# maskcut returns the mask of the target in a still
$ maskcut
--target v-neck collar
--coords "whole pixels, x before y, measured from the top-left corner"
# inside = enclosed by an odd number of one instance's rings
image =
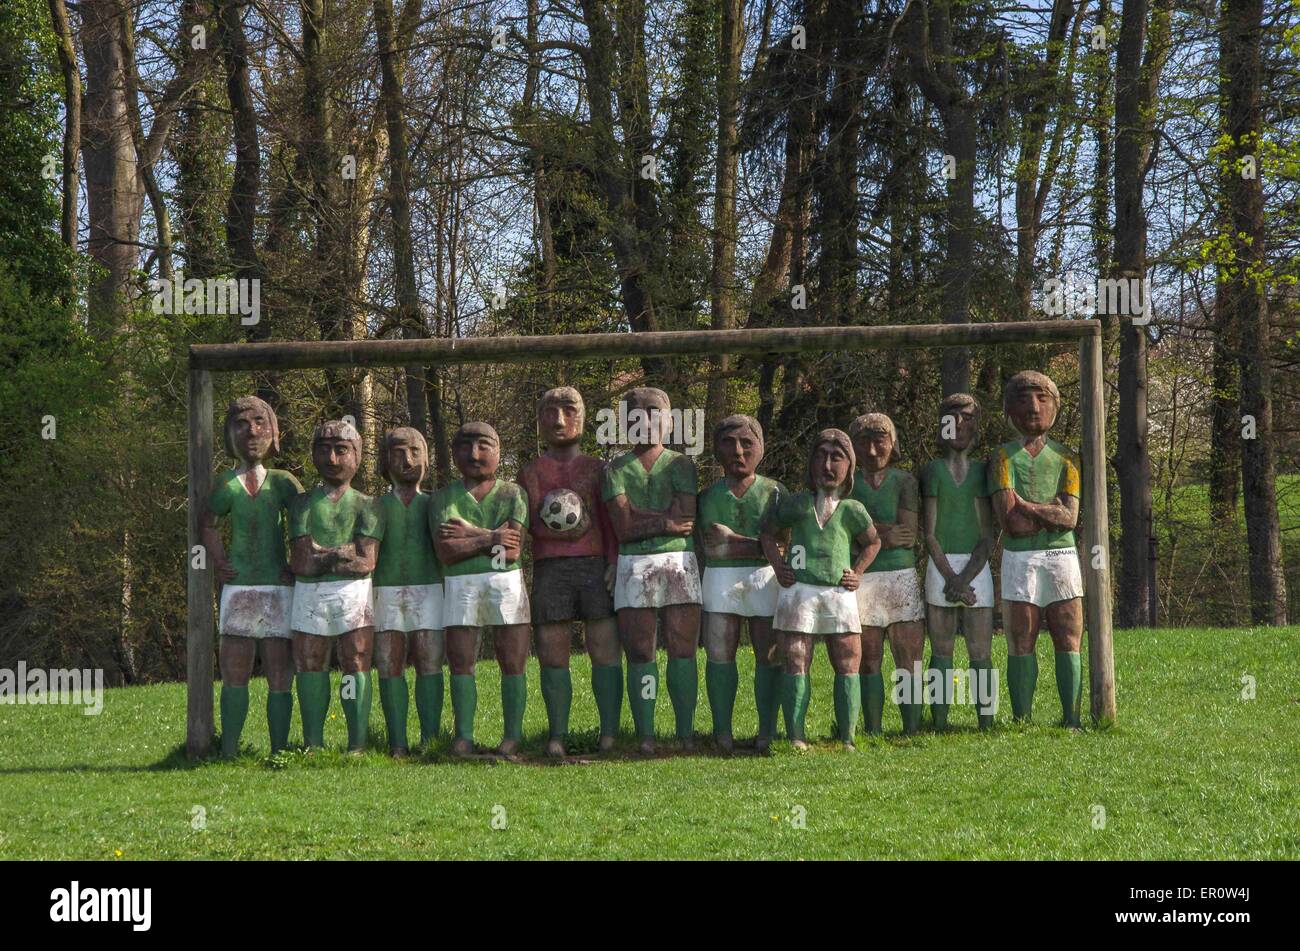
[[[743,493],[739,496],[735,495],[730,486],[726,482],[724,476],[724,486],[726,491],[734,501],[741,502],[755,488],[760,477],[756,473],[753,479]]]
[[[943,469],[947,474],[949,480],[955,489],[961,489],[971,478],[974,462],[968,458],[966,475],[961,482],[957,482],[954,476],[946,458],[940,458],[939,462]]]
[[[261,476],[257,483],[257,493],[250,492],[244,478],[250,472],[256,472],[257,469],[247,470],[243,474],[237,469],[233,470],[237,481],[249,499],[256,499],[264,488],[269,475],[269,470],[263,466],[261,468]]]
[[[462,480],[457,481],[466,496],[478,506],[483,505],[498,489],[501,483],[500,478],[494,478],[492,486],[481,500],[476,498]]]
[[[390,484],[390,493],[404,508],[409,509],[414,503],[414,502],[422,493],[418,485],[409,503],[404,501],[401,496],[397,491],[395,485]]]
[[[661,451],[649,468],[647,469],[639,456],[634,453],[632,461],[646,477],[652,476],[659,467],[661,462],[665,459],[670,451],[665,447],[661,447]]]

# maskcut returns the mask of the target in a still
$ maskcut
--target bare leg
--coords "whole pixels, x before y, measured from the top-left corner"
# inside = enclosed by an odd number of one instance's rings
[[[898,671],[906,672],[908,680],[904,681],[911,689],[906,704],[900,704],[900,712],[903,716],[903,733],[908,734],[916,733],[919,728],[924,708],[922,687],[924,682],[918,674],[921,670],[925,637],[924,626],[920,621],[895,622],[888,629],[888,636],[898,678]]]
[[[288,692],[292,686],[293,671],[292,642],[289,638],[274,637],[262,639],[260,647],[263,668],[268,684],[268,690],[276,692]]]
[[[1080,728],[1080,706],[1082,690],[1082,670],[1080,652],[1083,623],[1082,599],[1075,598],[1051,603],[1043,609],[1055,650],[1055,673],[1063,714],[1062,722],[1065,727]]]
[[[783,680],[783,695],[788,734],[793,747],[800,750],[809,748],[802,732],[804,728],[803,720],[807,704],[807,678],[813,657],[815,640],[813,635],[795,632],[782,632],[786,676]],[[798,678],[803,678],[802,683],[798,683]]]
[[[729,753],[734,747],[732,716],[737,690],[737,683],[735,662],[740,636],[742,619],[739,615],[705,612],[704,617],[704,637],[706,657],[706,686],[714,725],[713,734],[717,747]]]
[[[758,707],[760,729],[755,741],[756,752],[765,753],[770,747],[771,741],[776,733],[776,722],[779,715],[781,688],[784,661],[781,651],[781,639],[773,629],[771,618],[750,617],[748,621],[749,634],[755,654],[755,699]]]
[[[257,653],[257,639],[249,637],[221,635],[219,646],[219,666],[223,686],[237,687],[246,687],[251,678]]]
[[[1017,720],[1028,720],[1032,713],[1033,696],[1038,674],[1036,654],[1036,643],[1042,620],[1042,613],[1039,607],[1029,602],[1003,600],[1003,613],[1008,645],[1008,682],[1013,711],[1013,718]]]

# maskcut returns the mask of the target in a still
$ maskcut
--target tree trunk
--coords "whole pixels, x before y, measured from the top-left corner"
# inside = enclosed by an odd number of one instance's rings
[[[739,77],[743,47],[744,0],[720,0],[721,16],[718,51],[717,81],[718,117],[711,277],[711,324],[714,329],[731,329],[735,327],[735,259],[737,240],[736,187],[739,154],[737,121]],[[730,365],[728,354],[713,356],[707,395],[707,415],[714,420],[723,419],[727,410],[727,375]]]
[[[62,177],[61,237],[64,244],[75,254],[78,249],[79,195],[79,164],[81,145],[82,97],[80,75],[68,14],[64,0],[48,0],[53,28],[57,41],[58,56],[64,84],[65,116],[61,173]]]
[[[1256,154],[1262,137],[1261,94],[1261,64],[1262,0],[1223,0],[1220,45],[1221,109],[1229,141],[1228,168],[1236,173],[1224,176],[1226,215],[1233,258],[1231,275],[1225,289],[1234,316],[1239,345],[1240,405],[1243,430],[1253,422],[1254,433],[1242,432],[1241,471],[1248,546],[1252,623],[1285,625],[1287,621],[1286,589],[1276,498],[1276,466],[1272,419],[1272,366],[1269,348],[1270,326],[1265,280],[1267,257],[1263,189],[1258,173],[1243,174],[1243,157]]]
[[[1211,412],[1211,446],[1209,484],[1210,519],[1215,526],[1233,527],[1236,515],[1240,475],[1240,452],[1238,447],[1241,436],[1240,403],[1234,311],[1229,302],[1229,269],[1221,266],[1218,270],[1212,320],[1213,332]],[[1239,174],[1229,168],[1224,175]]]

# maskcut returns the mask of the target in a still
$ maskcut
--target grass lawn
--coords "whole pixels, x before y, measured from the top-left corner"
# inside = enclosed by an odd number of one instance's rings
[[[109,690],[100,716],[85,716],[77,706],[0,706],[0,858],[165,859],[188,858],[890,858],[1137,859],[1300,858],[1300,689],[1294,673],[1298,628],[1282,630],[1149,630],[1117,632],[1119,725],[1075,734],[1050,725],[1059,716],[1050,640],[1041,637],[1035,725],[1013,727],[1004,684],[998,727],[990,736],[976,733],[974,709],[955,707],[953,733],[901,739],[897,709],[887,703],[885,740],[859,739],[858,753],[844,753],[827,738],[800,754],[781,741],[770,757],[712,755],[706,741],[696,755],[669,754],[650,761],[632,756],[630,715],[624,703],[624,749],[605,762],[585,755],[563,765],[544,765],[538,753],[546,722],[534,665],[530,663],[527,762],[452,761],[443,747],[401,763],[387,758],[377,696],[372,717],[372,753],[345,757],[343,716],[335,696],[325,752],[266,755],[265,681],[254,681],[244,756],[230,762],[187,763],[177,749],[184,732],[185,696],[182,684]],[[494,744],[501,734],[496,665],[479,667],[478,740]],[[830,734],[832,673],[820,648],[814,670],[809,737]],[[585,658],[573,657],[576,728],[596,723]],[[751,663],[742,647],[737,737],[753,734]],[[657,704],[660,733],[672,730],[666,688]],[[709,729],[701,658],[699,730]],[[594,746],[594,729],[571,738],[577,751]],[[1255,678],[1255,699],[1243,700],[1243,674]],[[1005,672],[1005,640],[996,639],[995,658]]]

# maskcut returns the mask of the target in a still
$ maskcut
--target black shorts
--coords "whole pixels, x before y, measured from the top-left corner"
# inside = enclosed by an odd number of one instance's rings
[[[557,557],[538,560],[533,563],[532,618],[534,624],[539,624],[575,620],[595,620],[614,617],[612,597],[606,588],[604,579],[607,561],[599,556]]]

